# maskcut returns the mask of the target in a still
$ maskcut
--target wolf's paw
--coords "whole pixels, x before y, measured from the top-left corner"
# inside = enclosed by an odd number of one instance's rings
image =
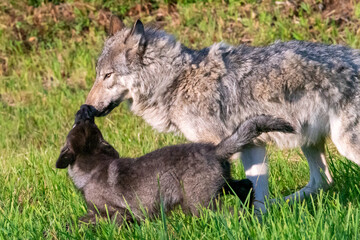
[[[254,214],[258,219],[261,224],[263,216],[265,213],[266,215],[267,210],[265,204],[263,202],[256,200],[255,199],[253,203],[254,209]]]

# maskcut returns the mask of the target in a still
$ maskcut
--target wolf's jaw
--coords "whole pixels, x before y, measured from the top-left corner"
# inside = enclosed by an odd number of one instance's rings
[[[100,117],[108,115],[113,109],[120,105],[120,103],[123,101],[123,97],[121,96],[118,100],[111,102],[110,103],[102,112],[98,111],[95,114],[96,117]]]

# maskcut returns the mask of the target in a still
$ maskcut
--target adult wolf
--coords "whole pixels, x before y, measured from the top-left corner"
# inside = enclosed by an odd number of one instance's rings
[[[266,47],[230,46],[223,43],[217,43],[201,50],[190,49],[177,42],[174,37],[162,31],[146,27],[138,20],[132,28],[127,28],[116,16],[111,19],[110,36],[106,41],[102,53],[98,59],[96,80],[87,98],[86,103],[94,106],[99,112],[99,116],[107,114],[122,101],[129,100],[132,112],[142,117],[151,125],[159,131],[178,131],[183,133],[188,140],[196,142],[211,142],[216,144],[232,133],[239,124],[249,117],[261,114],[270,114],[284,118],[294,126],[298,134],[269,133],[263,134],[250,146],[242,152],[241,157],[247,177],[252,181],[255,187],[255,202],[257,208],[265,211],[264,200],[268,193],[268,182],[265,146],[266,141],[274,141],[278,146],[290,148],[300,146],[309,163],[310,171],[310,181],[304,188],[285,199],[291,199],[295,196],[303,197],[317,192],[321,188],[327,189],[333,181],[326,162],[324,151],[324,139],[329,135],[341,154],[360,165],[360,86],[359,82],[360,51],[337,45],[328,45],[300,41],[278,42]]]

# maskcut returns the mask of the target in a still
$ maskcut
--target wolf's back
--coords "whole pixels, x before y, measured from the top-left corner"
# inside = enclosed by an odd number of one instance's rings
[[[291,124],[283,119],[274,117],[267,115],[261,115],[249,119],[244,122],[235,130],[233,134],[226,138],[221,141],[216,147],[216,157],[220,159],[228,159],[232,155],[237,152],[241,151],[244,146],[251,143],[257,137],[263,133],[277,131],[287,133],[294,133],[295,131]]]

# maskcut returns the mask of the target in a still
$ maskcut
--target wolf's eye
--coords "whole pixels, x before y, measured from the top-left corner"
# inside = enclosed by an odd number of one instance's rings
[[[105,73],[104,80],[105,80],[110,77],[112,73],[107,73],[106,75]]]

